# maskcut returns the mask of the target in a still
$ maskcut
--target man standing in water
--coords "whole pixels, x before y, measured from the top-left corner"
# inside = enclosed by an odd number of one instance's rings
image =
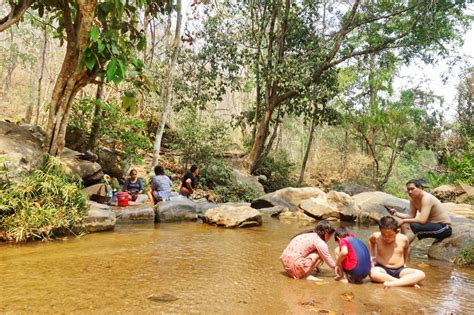
[[[436,197],[429,193],[424,191],[421,181],[412,179],[406,183],[407,192],[410,199],[410,208],[407,214],[401,213],[393,209],[388,210],[392,216],[400,218],[401,232],[406,235],[411,243],[417,236],[420,240],[424,238],[435,238],[438,243],[452,234],[451,222],[447,210],[443,208],[442,204]]]

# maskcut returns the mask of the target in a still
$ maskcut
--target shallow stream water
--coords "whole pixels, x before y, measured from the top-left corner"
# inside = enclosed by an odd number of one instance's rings
[[[325,267],[319,277],[324,281],[293,280],[286,276],[278,258],[292,236],[308,226],[265,217],[263,226],[243,229],[225,229],[198,223],[119,225],[112,231],[46,242],[34,242],[26,244],[0,244],[0,313],[98,313],[102,314],[121,313],[186,313],[231,314],[371,313],[375,314],[412,313],[442,314],[449,313],[470,313],[474,311],[474,270],[457,268],[445,263],[426,258],[427,243],[417,243],[413,249],[410,266],[421,269],[428,275],[421,288],[399,288],[383,289],[383,285],[367,282],[361,285],[345,284],[333,281],[333,272]],[[351,231],[365,241],[376,228],[351,226]],[[329,241],[330,249],[335,247],[334,241]]]

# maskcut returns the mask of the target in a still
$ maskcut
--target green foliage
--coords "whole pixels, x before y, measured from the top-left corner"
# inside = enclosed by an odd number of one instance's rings
[[[431,185],[435,187],[445,184],[453,184],[462,183],[470,185],[474,185],[474,145],[471,144],[467,150],[463,150],[457,153],[456,155],[447,157],[447,171],[443,173],[428,172],[428,179]]]
[[[460,253],[456,258],[455,262],[459,265],[470,266],[474,266],[474,243],[472,242],[471,242],[467,245],[462,247],[460,251]]]
[[[81,179],[74,175],[66,173],[59,159],[52,157],[46,157],[43,164],[31,174],[21,178],[4,189],[0,190],[0,224],[6,231],[7,237],[18,242],[29,239],[38,238],[48,239],[56,235],[69,231],[80,224],[86,212],[86,195],[81,191],[82,185]]]
[[[218,160],[212,165],[206,165],[200,173],[199,179],[202,187],[213,190],[218,197],[217,202],[249,202],[258,197],[258,193],[251,188],[237,183],[236,178],[231,167],[222,160]]]
[[[146,135],[146,123],[142,120],[133,116],[129,113],[126,113],[121,105],[111,102],[104,102],[103,101],[84,98],[74,103],[70,120],[71,125],[84,131],[85,133],[90,134],[91,127],[94,119],[97,119],[99,124],[98,140],[113,140],[115,148],[121,150],[125,158],[134,162],[139,162],[141,159],[138,153],[141,150],[145,150],[150,149],[152,145],[150,140]],[[94,117],[94,109],[96,104],[101,107],[102,112],[102,116],[98,117]]]
[[[263,162],[260,168],[257,170],[256,175],[264,175],[267,177],[267,181],[263,183],[264,189],[267,193],[271,192],[287,187],[296,187],[296,182],[290,178],[290,173],[295,169],[295,165],[289,161],[288,157],[284,154],[279,154],[274,156],[268,156]]]

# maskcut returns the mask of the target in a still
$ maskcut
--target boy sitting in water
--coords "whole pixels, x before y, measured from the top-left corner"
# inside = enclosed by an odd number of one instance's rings
[[[370,277],[373,282],[383,283],[385,288],[395,286],[412,286],[419,287],[418,283],[422,281],[425,277],[424,271],[410,268],[406,268],[406,263],[408,255],[409,241],[405,235],[399,233],[398,223],[392,216],[385,216],[380,219],[379,224],[380,232],[374,232],[370,238],[369,250],[373,267],[370,272]]]
[[[366,245],[362,241],[351,234],[350,235],[345,227],[338,227],[334,234],[334,239],[339,245],[335,250],[335,254],[337,258],[336,263],[338,269],[336,280],[340,280],[344,282],[357,283],[362,283],[363,279],[369,275],[371,268],[371,264],[370,255]],[[342,275],[340,271],[342,268]]]

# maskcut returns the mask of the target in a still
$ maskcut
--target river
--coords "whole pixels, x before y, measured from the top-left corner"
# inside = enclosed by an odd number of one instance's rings
[[[33,242],[25,244],[0,244],[1,291],[0,296],[0,313],[79,313],[123,314],[138,313],[286,314],[383,313],[468,313],[474,311],[474,271],[426,258],[427,242],[419,243],[413,248],[410,266],[422,269],[428,276],[419,290],[411,287],[385,289],[379,284],[367,282],[361,285],[346,284],[333,281],[333,272],[324,267],[319,282],[289,279],[284,272],[278,258],[292,236],[307,226],[265,217],[263,226],[243,229],[225,229],[198,223],[136,224],[117,225],[115,231],[85,235],[79,238],[72,237],[46,242]],[[350,226],[351,231],[364,240],[378,228]],[[332,239],[329,243],[331,250],[336,244]]]

